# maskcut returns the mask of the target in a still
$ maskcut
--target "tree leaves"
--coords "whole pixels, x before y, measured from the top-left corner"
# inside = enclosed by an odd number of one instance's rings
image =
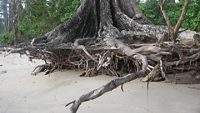
[[[186,17],[182,25],[182,27],[188,29],[196,31],[200,31],[200,0],[191,0],[186,16]],[[165,23],[163,19],[162,14],[160,12],[159,4],[158,2],[160,1],[153,0],[149,0],[145,3],[141,3],[139,4],[140,8],[148,19],[150,19],[153,23],[157,25],[161,25],[165,24]],[[179,3],[168,3],[165,8],[169,17],[170,21],[171,21],[172,25],[175,25],[180,16],[181,12],[184,2],[180,1]]]

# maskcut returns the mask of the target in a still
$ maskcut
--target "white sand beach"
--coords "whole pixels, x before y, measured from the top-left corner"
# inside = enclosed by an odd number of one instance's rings
[[[0,55],[0,76],[0,113],[70,113],[69,108],[64,105],[85,93],[101,86],[106,83],[115,77],[108,77],[110,76],[101,75],[94,77],[89,78],[87,77],[79,77],[80,72],[73,71],[69,71],[55,72],[49,75],[44,75],[44,73],[39,74],[36,76],[32,76],[31,73],[35,66],[45,63],[42,61],[29,62],[26,56],[19,57],[19,54],[12,54],[4,58],[4,53]],[[161,82],[156,82],[150,83],[148,94],[147,93],[146,83],[141,82],[139,78],[136,80],[131,82],[124,85],[124,92],[119,88],[107,93],[99,98],[82,104],[77,113],[200,113],[200,84],[192,85],[178,85],[169,83]]]

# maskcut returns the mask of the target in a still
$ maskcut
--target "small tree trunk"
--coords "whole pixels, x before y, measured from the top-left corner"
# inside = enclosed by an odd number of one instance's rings
[[[179,19],[176,24],[175,27],[173,27],[167,15],[163,5],[164,5],[165,0],[160,0],[160,5],[161,11],[165,20],[166,23],[168,27],[169,35],[172,41],[175,42],[175,41],[178,36],[178,32],[181,26],[182,22],[183,22],[186,15],[187,9],[188,9],[189,1],[190,0],[185,0],[184,6],[183,7],[182,12],[179,18]]]
[[[3,0],[2,5],[4,18],[4,25],[5,29],[4,29],[7,33],[8,29],[8,9],[7,11],[8,7],[7,9],[8,1],[9,0]]]
[[[21,0],[17,0],[13,1],[12,11],[13,9],[12,13],[13,11],[13,29],[12,27],[13,31],[12,29],[13,33],[13,43],[15,47],[17,44],[18,44],[20,35],[19,32],[18,28],[19,26],[19,15],[22,7],[21,4]]]

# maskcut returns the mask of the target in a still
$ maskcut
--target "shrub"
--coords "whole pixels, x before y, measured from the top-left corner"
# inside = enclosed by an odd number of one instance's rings
[[[0,36],[0,44],[2,45],[6,44],[10,44],[12,41],[13,33],[11,32],[3,32],[5,33],[1,33]]]

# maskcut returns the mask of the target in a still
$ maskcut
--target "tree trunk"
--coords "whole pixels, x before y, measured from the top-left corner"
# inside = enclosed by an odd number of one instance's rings
[[[8,31],[8,12],[7,8],[8,10],[7,4],[8,6],[8,0],[3,0],[2,5],[3,12],[4,20],[4,30],[7,31]]]
[[[19,40],[19,34],[18,29],[19,25],[18,27],[19,23],[19,14],[22,8],[22,5],[21,0],[10,0],[9,3],[9,31],[12,31],[13,33],[13,37],[12,42],[13,40],[13,45],[16,46]]]
[[[175,3],[177,1],[173,0],[170,0],[170,3]]]
[[[138,7],[134,4],[132,0],[85,0],[78,9],[76,13],[68,22],[61,24],[51,31],[46,34],[44,40],[40,40],[43,42],[34,42],[37,43],[41,43],[54,44],[52,45],[63,43],[74,42],[76,39],[81,38],[86,38],[91,37],[89,38],[108,37],[117,37],[125,35],[121,32],[123,31],[127,31],[131,30],[133,26],[125,25],[130,23],[125,22],[124,18],[128,20],[128,22],[133,21],[139,25],[144,24],[148,24],[150,23],[146,17],[139,11]],[[140,28],[135,28],[136,31]]]
[[[13,12],[14,8],[13,10],[14,5],[13,1],[14,2],[13,0],[9,0],[9,20],[8,24],[9,28],[8,28],[10,33],[11,30],[12,32],[13,26],[13,19],[14,15]]]

